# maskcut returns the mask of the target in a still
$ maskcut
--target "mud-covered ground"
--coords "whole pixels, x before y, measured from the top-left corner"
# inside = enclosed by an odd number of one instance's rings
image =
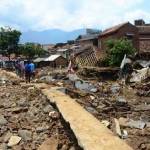
[[[8,76],[6,76],[0,72],[0,129],[0,149],[5,150],[9,149],[18,150],[37,150],[42,143],[48,139],[52,139],[49,146],[54,146],[61,150],[76,150],[80,149],[77,144],[76,140],[73,134],[60,115],[60,114],[55,107],[51,105],[45,96],[41,94],[38,90],[31,86],[25,86],[21,85]],[[20,141],[15,144],[15,142],[14,136],[18,137]],[[12,143],[11,138],[14,140]]]
[[[82,81],[78,86],[80,88],[76,88],[75,84],[68,79],[63,73],[57,73],[57,79],[55,74],[46,74],[46,76],[41,74],[41,76],[45,76],[42,81],[49,84],[53,84],[53,86],[60,86],[65,88],[62,91],[69,95],[73,98],[79,103],[88,111],[94,115],[97,119],[105,125],[115,134],[130,145],[134,150],[150,150],[150,79],[142,83],[137,84],[137,83],[125,85],[120,79],[116,81],[117,77],[117,70],[108,69],[103,70],[93,71],[91,69],[79,70],[78,76],[79,76],[81,80],[86,80],[87,82],[92,83],[97,90],[97,92],[92,92],[93,89],[88,91],[81,90],[80,87],[83,88],[89,85],[82,85]],[[120,133],[117,133],[116,130],[117,127],[116,120],[119,125],[120,129]],[[54,76],[54,80],[50,79]]]
[[[70,88],[68,84],[68,92],[67,92],[71,97],[75,98],[77,102],[81,104],[84,108],[95,116],[99,121],[103,123],[110,129],[118,136],[128,143],[134,150],[150,150],[150,98],[148,94],[147,94],[150,90],[150,85],[148,82],[142,85],[135,85],[131,87],[130,85],[126,86],[120,82],[119,84],[119,81],[107,81],[103,82],[95,81],[91,81],[89,82],[93,82],[96,86],[98,90],[96,93],[91,93],[93,92],[86,93],[77,89],[71,88]],[[123,135],[117,135],[116,130],[116,125],[114,121],[114,118],[116,118],[120,125],[120,129]],[[144,96],[139,96],[140,94]],[[126,133],[124,135],[123,132],[124,132]]]

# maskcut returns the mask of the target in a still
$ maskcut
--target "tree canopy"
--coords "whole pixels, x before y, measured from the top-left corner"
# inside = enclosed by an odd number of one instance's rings
[[[9,27],[5,28],[1,27],[0,30],[0,53],[6,55],[10,55],[12,53],[17,53],[18,51],[18,44],[20,39],[21,33],[20,31],[13,29]]]
[[[106,42],[107,48],[107,57],[106,59],[109,65],[114,66],[119,66],[121,62],[124,57],[125,54],[130,55],[134,54],[134,53],[136,50],[133,46],[132,42],[130,40],[124,39],[121,39],[117,40],[109,40]]]
[[[20,48],[20,53],[28,58],[32,58],[36,56],[41,56],[45,54],[46,52],[41,46],[40,44],[30,43],[27,43],[23,44],[18,47],[20,47],[19,50]]]

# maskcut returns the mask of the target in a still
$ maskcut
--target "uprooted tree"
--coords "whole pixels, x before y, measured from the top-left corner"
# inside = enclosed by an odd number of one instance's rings
[[[119,66],[121,62],[124,57],[125,54],[129,55],[133,55],[134,54],[136,50],[133,46],[132,42],[130,40],[124,39],[121,39],[117,40],[109,40],[106,42],[107,48],[106,52],[107,54],[107,58],[106,56],[105,62],[110,66]]]
[[[9,27],[6,28],[5,26],[5,28],[1,27],[0,30],[0,53],[4,55],[8,55],[6,56],[10,57],[10,54],[14,53],[17,54],[18,52],[18,45],[21,34],[21,32],[17,30],[13,29]]]

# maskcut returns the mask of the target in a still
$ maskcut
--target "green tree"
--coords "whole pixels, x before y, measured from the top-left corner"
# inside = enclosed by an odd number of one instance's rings
[[[18,44],[20,39],[21,33],[20,31],[13,29],[12,29],[9,27],[5,28],[1,27],[0,30],[0,53],[6,55],[11,56],[9,55],[13,53],[17,54],[18,52]]]
[[[45,54],[45,52],[41,46],[40,44],[30,43],[25,43],[24,45],[20,45],[20,53],[28,58],[34,58],[36,56],[41,56]]]
[[[106,60],[107,60],[109,65],[112,66],[119,66],[121,62],[124,57],[125,54],[130,55],[134,54],[136,50],[135,49],[133,46],[131,41],[126,39],[121,39],[117,40],[109,40],[106,42],[107,48],[107,56]]]

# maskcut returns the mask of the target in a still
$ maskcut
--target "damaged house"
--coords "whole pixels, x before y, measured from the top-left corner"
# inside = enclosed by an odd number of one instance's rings
[[[86,33],[85,35],[81,35],[77,38],[76,42],[77,40],[77,43],[84,47],[84,46],[88,47],[86,46],[93,46],[91,47],[95,46],[98,47],[98,36],[100,35],[101,31],[100,30],[88,29],[87,28]]]
[[[106,42],[107,41],[113,39],[127,38],[128,39],[132,41],[134,47],[138,50],[139,50],[139,41],[138,43],[139,39],[138,39],[139,37],[138,28],[130,23],[128,22],[124,23],[123,23],[110,28],[103,31],[99,36],[98,45],[99,43],[99,48],[101,51],[105,51],[107,49]]]
[[[140,52],[150,52],[150,24],[146,24],[144,20],[140,19],[142,20],[135,20],[135,25],[138,29],[139,33],[139,46]]]

